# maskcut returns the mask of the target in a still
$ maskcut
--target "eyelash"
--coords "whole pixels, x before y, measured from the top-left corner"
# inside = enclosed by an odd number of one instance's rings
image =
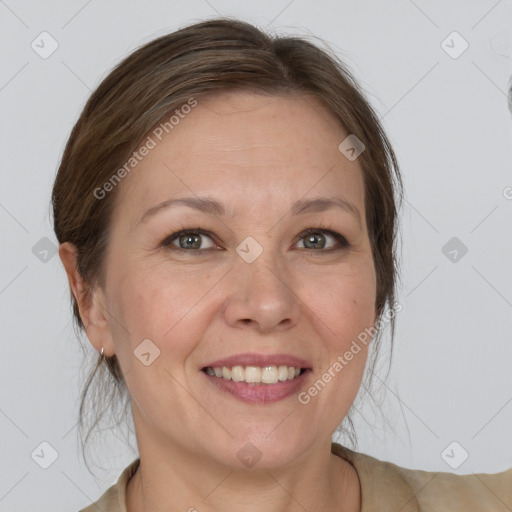
[[[184,235],[191,234],[196,234],[208,236],[215,243],[215,238],[211,233],[200,228],[188,228],[184,227],[178,231],[168,236],[162,241],[161,246],[171,250],[181,252],[179,253],[197,254],[208,251],[217,250],[215,249],[185,249],[172,245],[173,241]],[[325,252],[330,253],[343,250],[349,248],[350,244],[345,237],[337,232],[327,228],[309,228],[299,234],[299,240],[300,240],[311,234],[327,234],[333,237],[338,243],[337,247],[326,249],[301,249],[304,251],[311,253]]]

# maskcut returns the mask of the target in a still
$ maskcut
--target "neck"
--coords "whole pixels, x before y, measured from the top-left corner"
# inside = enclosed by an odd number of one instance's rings
[[[127,512],[168,512],[174,510],[209,512],[229,512],[242,510],[249,512],[265,510],[269,512],[340,511],[360,512],[361,506],[359,477],[350,463],[330,453],[330,441],[322,446],[323,450],[317,450],[293,465],[277,469],[236,469],[220,465],[203,455],[187,453],[174,449],[172,454],[163,454],[162,450],[141,450],[139,468],[128,484],[126,495]]]

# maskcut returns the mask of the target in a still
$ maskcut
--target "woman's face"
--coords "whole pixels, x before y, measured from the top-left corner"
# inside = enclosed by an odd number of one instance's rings
[[[376,278],[366,225],[362,171],[357,159],[350,162],[337,148],[347,135],[315,99],[295,96],[270,97],[244,92],[236,92],[203,99],[160,141],[152,134],[156,144],[121,183],[106,260],[107,277],[101,298],[107,312],[105,330],[95,340],[119,360],[131,396],[139,448],[197,454],[218,463],[242,468],[260,458],[258,467],[282,467],[331,440],[331,435],[349,410],[360,385],[367,357],[365,345],[349,362],[339,363],[357,335],[375,323]],[[151,211],[160,203],[181,198],[219,202],[223,208],[200,211],[181,202]],[[336,205],[326,209],[314,203],[305,209],[293,205],[321,198],[350,202],[358,215]],[[208,374],[205,368],[220,365],[227,357],[226,367],[242,366],[231,371],[231,380]],[[279,380],[275,384],[234,382],[241,378]],[[299,366],[306,370],[296,379],[281,381],[295,373],[286,366]],[[189,228],[190,233],[172,238],[173,233]],[[347,246],[327,230],[338,233],[348,242]],[[307,392],[318,381],[315,392]]]

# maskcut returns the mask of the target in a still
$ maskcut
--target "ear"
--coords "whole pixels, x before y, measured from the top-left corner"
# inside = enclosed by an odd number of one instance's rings
[[[69,242],[65,242],[59,246],[59,256],[65,268],[71,290],[78,304],[80,316],[89,340],[96,350],[100,352],[103,346],[105,356],[111,356],[115,353],[108,321],[108,313],[106,307],[106,298],[102,289],[98,286],[91,287],[83,278],[79,273],[77,269],[77,250],[75,246]]]

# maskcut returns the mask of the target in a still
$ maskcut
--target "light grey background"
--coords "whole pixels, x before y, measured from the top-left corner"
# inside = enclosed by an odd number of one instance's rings
[[[381,391],[387,424],[371,407],[354,414],[361,451],[409,468],[461,473],[502,471],[512,466],[512,335],[512,117],[507,108],[506,88],[512,71],[512,4],[511,0],[432,1],[420,0],[370,1],[288,0],[245,2],[230,0],[152,1],[0,1],[1,65],[0,69],[1,151],[0,221],[1,225],[0,294],[2,353],[0,360],[0,511],[52,510],[59,512],[77,510],[96,500],[135,456],[115,435],[108,437],[108,450],[102,458],[104,470],[96,469],[96,479],[88,473],[78,448],[75,428],[82,358],[71,325],[67,282],[58,255],[45,255],[37,244],[45,236],[55,243],[49,212],[50,190],[66,139],[87,97],[114,65],[137,46],[188,23],[220,15],[235,16],[282,33],[314,35],[325,40],[352,69],[380,116],[397,152],[407,193],[402,212],[403,284],[398,294],[403,310],[398,314],[394,356],[390,375]],[[45,30],[58,42],[58,50],[43,60],[30,45]],[[35,463],[41,442],[48,442],[59,456],[47,470]],[[457,262],[451,261],[441,250],[455,236],[469,249]],[[453,461],[467,451],[470,457],[457,468],[449,467],[444,449],[454,441],[458,443],[450,454]],[[458,59],[448,55],[443,47],[458,53],[463,40],[446,37],[456,30],[470,46]],[[387,368],[383,357],[381,376]]]

